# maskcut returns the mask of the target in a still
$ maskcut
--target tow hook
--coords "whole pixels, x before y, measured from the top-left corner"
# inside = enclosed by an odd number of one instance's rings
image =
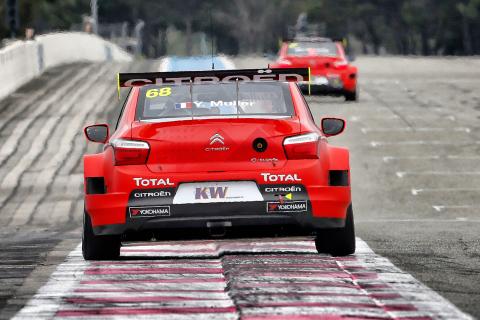
[[[210,222],[211,221],[207,222],[207,226],[209,233],[210,236],[215,237],[221,237],[225,236],[227,229],[227,228],[232,226],[232,223],[229,221],[218,221]]]

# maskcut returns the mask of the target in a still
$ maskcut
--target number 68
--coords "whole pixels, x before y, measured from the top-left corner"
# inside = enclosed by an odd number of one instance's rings
[[[169,87],[163,87],[165,88],[157,89],[149,89],[146,93],[146,97],[149,98],[154,98],[160,96],[160,97],[165,96],[170,96],[171,94],[171,88]]]

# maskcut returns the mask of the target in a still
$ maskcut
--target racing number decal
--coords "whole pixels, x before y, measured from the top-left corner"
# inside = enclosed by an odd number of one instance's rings
[[[169,96],[171,95],[171,87],[163,87],[165,88],[157,89],[150,89],[146,92],[146,96],[147,98],[151,98]]]
[[[165,87],[158,90],[158,96],[170,96],[171,94],[171,88],[169,87]]]

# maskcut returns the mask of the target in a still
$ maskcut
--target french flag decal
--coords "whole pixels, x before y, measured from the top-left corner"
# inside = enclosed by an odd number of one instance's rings
[[[185,102],[183,103],[176,103],[175,105],[175,109],[191,109],[192,107],[192,102]]]

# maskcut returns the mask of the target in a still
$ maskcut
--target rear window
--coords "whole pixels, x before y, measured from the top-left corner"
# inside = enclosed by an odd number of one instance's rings
[[[277,82],[254,83],[250,82],[238,82],[238,90],[236,83],[197,84],[190,85],[149,85],[141,88],[137,109],[137,120],[145,120],[192,117],[212,117],[251,116],[258,117],[281,116],[293,116],[293,107],[288,84]]]
[[[310,56],[314,55],[337,56],[337,48],[335,42],[324,41],[326,42],[293,42],[289,44],[287,54],[293,56]]]

